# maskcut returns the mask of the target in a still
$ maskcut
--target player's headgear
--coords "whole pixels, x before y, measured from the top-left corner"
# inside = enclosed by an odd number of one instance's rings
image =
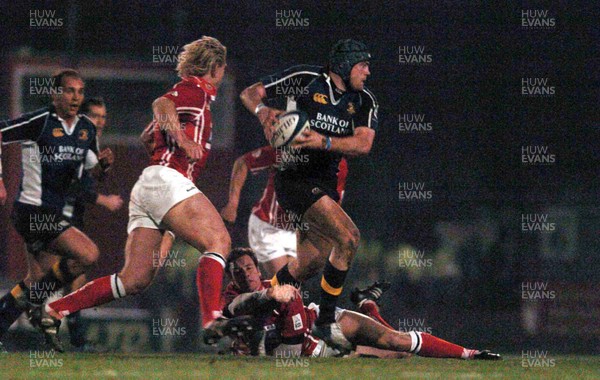
[[[368,50],[367,46],[362,42],[351,39],[345,39],[337,42],[330,51],[329,56],[329,67],[331,71],[339,75],[345,81],[349,80],[351,71],[354,65],[360,62],[367,61],[372,58]]]

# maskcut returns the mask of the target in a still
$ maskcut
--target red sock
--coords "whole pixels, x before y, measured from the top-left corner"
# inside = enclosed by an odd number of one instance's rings
[[[411,352],[418,354],[420,356],[442,358],[457,358],[468,359],[472,357],[476,350],[468,350],[461,346],[457,345],[436,337],[427,333],[411,331],[409,333],[413,341],[413,349],[411,346]]]
[[[383,319],[379,313],[377,306],[375,302],[370,300],[367,300],[361,304],[359,308],[360,312],[374,319],[383,325],[393,330],[395,329]]]
[[[62,317],[78,311],[84,309],[104,304],[118,298],[124,297],[125,293],[123,285],[116,275],[113,275],[100,278],[90,282],[76,291],[62,298],[47,305],[51,309]]]
[[[197,271],[197,276],[196,280],[200,302],[200,308],[202,319],[202,327],[204,328],[211,322],[221,315],[220,301],[222,285],[223,273],[225,265],[225,261],[221,255],[217,253],[207,253],[201,257]]]

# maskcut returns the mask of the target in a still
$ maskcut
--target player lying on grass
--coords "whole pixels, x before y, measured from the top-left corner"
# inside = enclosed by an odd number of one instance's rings
[[[342,350],[335,349],[310,334],[319,313],[319,306],[314,304],[304,306],[300,290],[290,285],[277,285],[272,287],[270,281],[262,281],[255,254],[248,248],[236,248],[231,252],[227,261],[227,270],[232,280],[225,289],[222,301],[224,315],[230,317],[248,315],[254,316],[263,326],[265,331],[262,336],[245,339],[237,337],[233,346],[239,353],[273,355],[284,352],[288,355],[317,356],[335,356],[354,350],[360,345],[395,352],[411,353],[427,357],[467,359],[496,360],[502,358],[498,354],[466,348],[443,340],[427,333],[414,331],[400,332],[393,329],[379,314],[375,302],[386,288],[374,286],[364,290],[354,292],[353,301],[359,303],[361,309],[366,315],[337,308],[336,313],[336,320],[345,339],[345,344]]]

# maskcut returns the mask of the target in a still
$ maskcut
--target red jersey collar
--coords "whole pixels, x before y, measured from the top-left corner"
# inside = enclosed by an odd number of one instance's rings
[[[184,78],[184,80],[189,81],[192,83],[196,84],[197,86],[201,88],[210,95],[212,96],[216,96],[217,92],[217,90],[215,86],[211,84],[207,81],[200,77],[194,76],[189,76]]]

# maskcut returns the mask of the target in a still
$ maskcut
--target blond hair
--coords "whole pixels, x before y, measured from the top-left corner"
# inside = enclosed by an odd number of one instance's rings
[[[176,69],[180,77],[195,76],[202,76],[206,74],[210,71],[211,75],[216,76],[216,68],[226,63],[226,47],[221,44],[217,39],[207,36],[203,36],[202,38],[185,45],[178,57],[178,63]]]

